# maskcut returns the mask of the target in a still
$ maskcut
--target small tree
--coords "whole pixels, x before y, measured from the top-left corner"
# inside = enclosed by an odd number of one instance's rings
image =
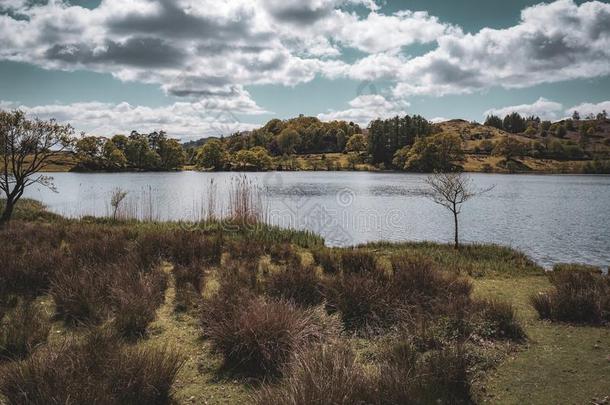
[[[128,193],[128,192],[120,188],[117,188],[112,191],[111,200],[111,205],[113,209],[113,213],[112,216],[113,220],[116,220],[119,209],[121,204],[126,197]]]
[[[474,197],[489,191],[494,187],[478,190],[472,185],[471,178],[459,172],[446,173],[438,172],[429,176],[426,181],[430,189],[427,195],[432,201],[446,208],[451,211],[454,217],[454,245],[455,249],[459,249],[459,238],[458,217],[461,211],[462,204]]]
[[[18,110],[10,112],[0,111],[0,189],[4,194],[6,200],[4,209],[0,218],[0,227],[4,226],[11,218],[16,203],[22,196],[26,188],[32,185],[37,184],[54,189],[54,185],[51,177],[39,174],[49,163],[50,158],[57,153],[62,152],[72,144],[74,131],[70,125],[59,125],[55,120],[43,121],[38,119],[28,120],[23,112]]]

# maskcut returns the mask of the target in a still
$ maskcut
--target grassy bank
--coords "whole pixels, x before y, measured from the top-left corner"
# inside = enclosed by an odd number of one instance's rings
[[[0,391],[8,403],[24,402],[14,387],[30,394],[31,403],[64,402],[104,398],[111,403],[127,403],[135,397],[148,403],[316,403],[407,403],[590,403],[610,395],[610,329],[606,326],[585,326],[540,320],[530,301],[532,296],[553,287],[544,271],[524,255],[509,248],[490,245],[471,245],[457,251],[450,246],[430,243],[372,243],[353,249],[326,249],[322,239],[312,234],[250,224],[211,222],[199,224],[116,221],[101,219],[70,220],[46,213],[40,203],[21,201],[14,222],[1,232],[0,315],[4,327],[0,337]],[[26,385],[20,376],[29,375]]]

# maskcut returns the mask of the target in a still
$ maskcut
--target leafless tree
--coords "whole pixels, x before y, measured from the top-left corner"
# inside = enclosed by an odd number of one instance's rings
[[[58,124],[55,120],[43,121],[38,119],[28,120],[23,112],[17,110],[12,112],[0,111],[0,189],[6,199],[4,209],[0,217],[0,227],[4,226],[11,218],[16,203],[22,196],[26,188],[36,183],[54,190],[53,178],[39,173],[49,164],[50,158],[55,154],[61,152],[70,147],[73,137],[73,130],[71,126]]]
[[[431,200],[451,211],[454,217],[454,248],[459,249],[459,243],[458,217],[461,211],[462,204],[474,197],[480,195],[493,189],[493,186],[486,189],[476,189],[474,186],[470,177],[460,172],[452,172],[448,173],[440,172],[429,176],[426,181],[430,189],[427,194]]]

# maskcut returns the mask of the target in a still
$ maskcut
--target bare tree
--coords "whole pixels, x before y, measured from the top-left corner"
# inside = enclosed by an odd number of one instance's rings
[[[430,186],[430,191],[426,194],[431,200],[451,211],[454,217],[454,248],[459,249],[459,240],[458,217],[461,211],[462,204],[474,197],[480,195],[493,189],[493,186],[486,189],[476,189],[473,185],[470,177],[459,172],[444,173],[440,172],[431,175],[426,179],[426,183]]]
[[[71,145],[73,137],[73,130],[71,126],[57,124],[55,120],[43,121],[38,119],[28,120],[23,112],[17,110],[12,112],[0,111],[0,188],[6,199],[4,209],[0,218],[0,227],[4,226],[11,218],[16,203],[22,196],[27,187],[36,184],[55,189],[51,177],[39,174],[49,163],[50,158],[55,154],[63,151]]]

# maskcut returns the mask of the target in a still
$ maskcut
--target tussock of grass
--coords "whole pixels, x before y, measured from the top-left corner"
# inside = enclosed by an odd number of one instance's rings
[[[265,288],[266,293],[270,296],[287,300],[301,306],[313,306],[321,304],[323,300],[323,289],[321,280],[313,267],[297,265],[298,266],[290,266],[283,270],[272,273],[268,276]]]
[[[10,364],[0,371],[0,393],[10,403],[50,404],[55,403],[96,403],[119,404],[130,403],[169,404],[171,399],[171,388],[177,373],[184,361],[181,357],[168,349],[155,347],[135,348],[124,345],[109,333],[97,330],[93,330],[81,340],[68,341],[58,348],[46,347],[36,352],[28,359]]]
[[[14,308],[7,310],[4,316],[0,312],[0,362],[5,359],[24,359],[38,346],[46,342],[51,327],[49,317],[41,306],[32,301],[25,301],[23,300],[18,302]]]
[[[515,356],[519,360],[549,338],[547,328],[569,327],[536,321],[525,288],[547,282],[541,269],[518,252],[497,246],[466,246],[457,251],[449,246],[427,243],[397,244],[372,244],[352,249],[327,249],[318,236],[256,224],[237,224],[231,230],[216,220],[193,224],[101,220],[92,218],[85,221],[58,219],[49,223],[16,221],[0,232],[0,259],[11,266],[0,266],[0,319],[10,327],[10,340],[0,333],[0,340],[17,342],[0,370],[0,401],[21,403],[25,392],[34,403],[73,402],[135,403],[143,399],[148,403],[168,403],[174,390],[180,400],[244,402],[249,384],[239,376],[274,377],[255,396],[256,403],[462,403],[472,401],[474,371],[490,368],[527,335],[531,337]],[[47,341],[48,320],[37,316],[40,302],[66,320],[89,326],[69,329],[57,321]],[[473,284],[496,283],[510,286],[482,299],[471,292]],[[163,347],[176,347],[188,350],[188,370],[179,370],[183,360]],[[586,277],[603,278],[585,268],[560,272],[581,274],[571,290]],[[543,378],[545,372],[552,374],[556,365],[544,357],[545,368],[528,378]],[[21,302],[31,302],[37,309],[28,316]],[[570,327],[568,335],[589,336],[580,328]],[[562,365],[576,361],[565,356],[571,350],[562,348]],[[602,328],[592,328],[600,337],[588,343],[603,342]],[[538,367],[530,359],[520,372]],[[587,286],[585,297],[601,297]],[[585,383],[591,393],[601,383]],[[31,317],[34,321],[21,324],[13,320]],[[604,368],[595,362],[596,372],[603,376]],[[542,379],[546,388],[556,380]],[[109,331],[101,332],[94,324],[100,324]],[[549,314],[557,301],[550,300]],[[595,382],[604,380],[588,373]]]
[[[205,334],[211,341],[214,349],[223,354],[226,368],[253,375],[277,375],[296,351],[315,343],[321,343],[337,337],[340,332],[339,320],[327,315],[321,307],[301,309],[286,301],[254,298],[234,310],[230,315],[213,320],[204,320]]]
[[[468,352],[461,346],[446,348],[419,354],[408,342],[398,340],[392,343],[389,349],[373,364],[365,367],[349,345],[343,342],[315,347],[299,353],[287,368],[285,380],[276,385],[265,385],[254,398],[255,404],[284,405],[305,405],[315,403],[350,404],[354,403],[371,404],[418,404],[447,403],[456,404],[472,402],[471,398],[468,371],[471,362]]]
[[[341,255],[336,250],[325,248],[319,248],[312,250],[312,252],[315,263],[322,267],[323,271],[329,274],[336,274],[340,272],[341,268]]]
[[[370,403],[372,391],[370,392],[371,384],[368,376],[363,367],[357,362],[355,353],[348,345],[342,344],[322,345],[298,353],[286,372],[287,376],[280,385],[265,385],[253,399],[254,404],[265,405],[303,405],[327,403],[332,404],[347,404]]]
[[[531,297],[532,304],[542,319],[549,319],[555,321],[559,321],[599,325],[610,321],[610,276],[602,274],[600,269],[578,266],[561,265],[556,267],[553,272],[549,272],[549,279],[554,288],[547,292],[540,293]]]

